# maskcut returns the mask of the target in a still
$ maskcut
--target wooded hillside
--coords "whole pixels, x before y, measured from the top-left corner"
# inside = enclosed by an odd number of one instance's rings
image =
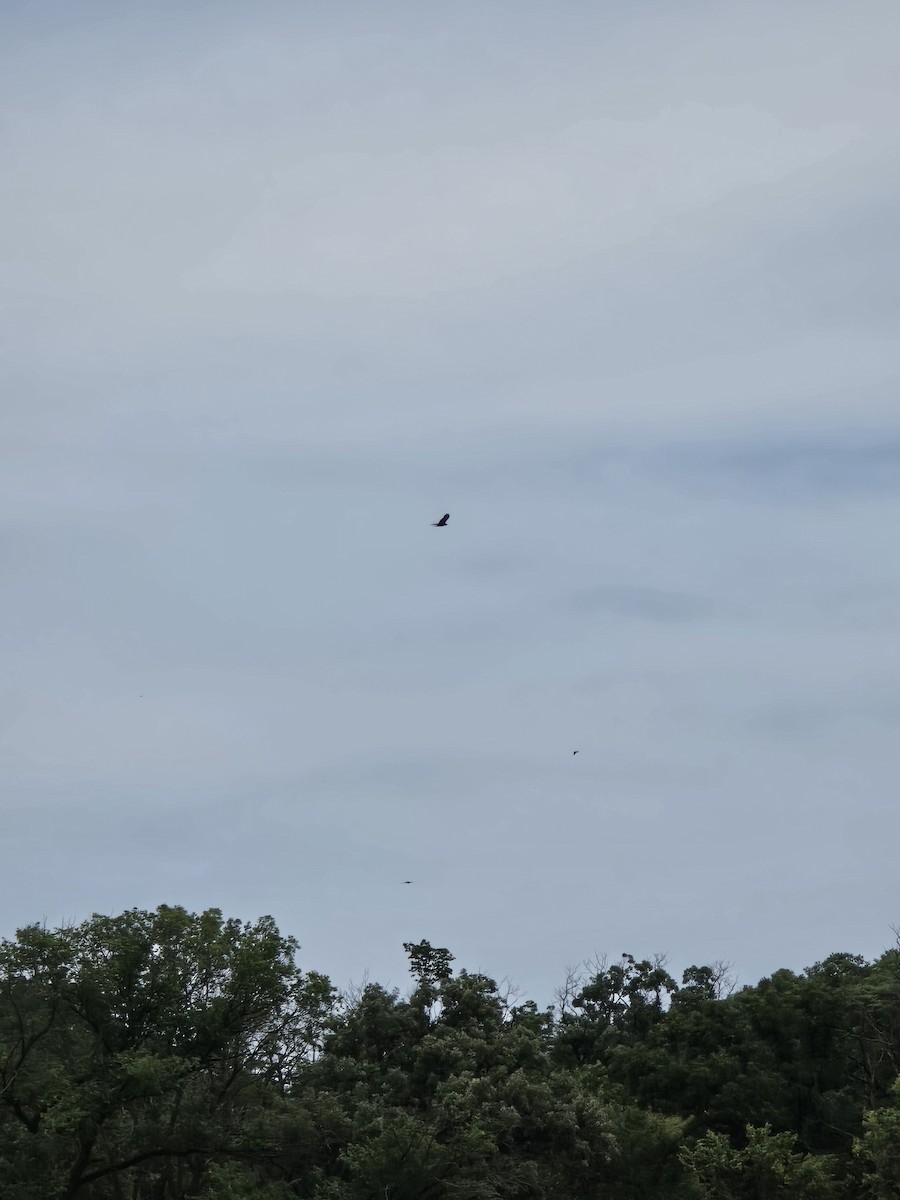
[[[596,961],[562,984],[556,1005],[544,1011],[512,995],[487,976],[455,969],[450,952],[423,942],[406,945],[413,985],[405,997],[372,983],[342,997],[324,975],[297,967],[297,943],[266,917],[252,924],[163,905],[52,931],[35,925],[0,945],[0,1195],[6,1200],[187,1200],[499,1200],[681,1200],[872,1198],[894,1200],[900,1193],[900,947],[871,962],[840,952],[800,973],[782,970],[754,986],[732,991],[722,966],[692,966],[676,981],[659,960]]]

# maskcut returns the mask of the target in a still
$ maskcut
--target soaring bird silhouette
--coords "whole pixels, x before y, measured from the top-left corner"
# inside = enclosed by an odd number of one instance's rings
[[[412,884],[413,881],[409,880],[404,880],[406,881],[401,881],[403,885],[408,884]]]
[[[577,750],[573,750],[573,756],[578,754],[580,751],[576,749]]]
[[[441,519],[437,522],[431,523],[435,527],[444,527],[449,520],[450,514],[446,512]]]

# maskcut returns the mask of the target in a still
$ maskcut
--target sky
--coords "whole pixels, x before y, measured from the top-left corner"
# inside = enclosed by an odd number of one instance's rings
[[[427,940],[545,1004],[569,967],[596,954],[668,955],[671,970],[725,958],[743,983],[841,951],[877,956],[900,921],[897,875],[900,693],[900,90],[895,61],[900,15],[894,0],[728,0],[447,3],[208,3],[5,0],[0,24],[0,933],[166,903],[251,919],[269,913],[302,944],[300,961],[345,985],[365,976],[405,988],[404,941]]]

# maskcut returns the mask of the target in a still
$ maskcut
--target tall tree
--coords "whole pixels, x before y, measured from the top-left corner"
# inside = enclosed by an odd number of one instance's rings
[[[164,905],[152,913],[133,910],[118,917],[97,916],[75,927],[52,932],[33,925],[0,945],[0,1141],[4,1148],[0,1171],[4,1196],[26,1195],[38,1163],[44,1178],[42,1196],[66,1198],[130,1195],[138,1200],[200,1187],[209,1163],[266,1154],[266,1136],[259,1119],[291,1085],[302,1064],[317,1053],[336,998],[321,976],[304,976],[295,965],[296,941],[281,935],[270,917],[251,924],[225,920],[217,909],[197,915]]]

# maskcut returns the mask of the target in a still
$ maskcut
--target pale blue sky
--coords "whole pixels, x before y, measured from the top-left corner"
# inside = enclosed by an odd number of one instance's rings
[[[344,983],[363,974],[403,984],[402,941],[425,938],[546,1001],[567,965],[598,952],[669,953],[673,967],[728,957],[744,980],[841,950],[878,954],[900,918],[897,724],[900,719],[900,406],[900,89],[893,60],[900,19],[894,2],[539,4],[287,4],[5,4],[0,19],[3,178],[0,269],[0,800],[2,815],[1,929],[167,902],[251,917],[268,911],[303,944],[303,961]]]

